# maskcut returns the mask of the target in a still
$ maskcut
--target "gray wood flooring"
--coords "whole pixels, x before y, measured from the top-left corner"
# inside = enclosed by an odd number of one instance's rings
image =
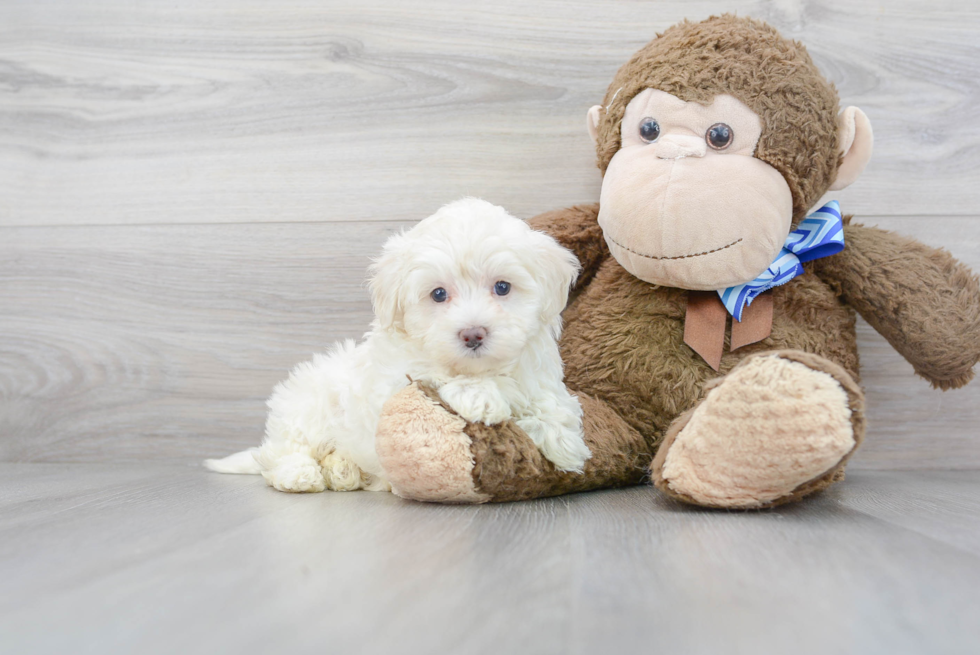
[[[461,195],[484,196],[520,216],[597,199],[600,181],[584,123],[618,66],[655,33],[680,20],[731,11],[764,19],[805,44],[847,103],[862,107],[875,126],[875,156],[861,180],[835,197],[859,220],[916,236],[980,268],[980,3],[966,0],[660,0],[461,2],[457,0],[215,0],[207,2],[8,0],[0,3],[0,653],[620,653],[979,653],[980,628],[980,383],[946,394],[931,390],[867,324],[858,325],[870,431],[845,483],[797,507],[747,514],[699,511],[673,505],[647,487],[494,507],[437,507],[372,493],[295,496],[271,492],[257,478],[207,475],[198,461],[259,442],[266,396],[291,366],[339,338],[358,337],[371,319],[364,272],[383,239]]]
[[[846,482],[808,502],[759,514],[692,510],[669,502],[648,486],[497,506],[464,507],[425,505],[371,492],[293,495],[274,492],[255,476],[220,476],[195,467],[79,464],[0,464],[0,651],[7,653],[585,653],[918,653],[977,653],[980,638],[980,477],[974,471],[854,472]]]
[[[599,177],[584,126],[587,109],[600,101],[616,69],[654,34],[685,18],[697,20],[725,11],[762,18],[805,45],[823,71],[838,85],[844,103],[862,106],[875,126],[876,155],[859,185],[838,195],[845,210],[867,215],[978,214],[980,187],[975,182],[980,159],[980,88],[978,84],[980,5],[972,0],[656,0],[565,0],[480,2],[452,0],[292,0],[285,2],[226,0],[178,4],[145,0],[8,0],[0,5],[0,179],[7,180],[0,204],[0,225],[104,224],[418,219],[420,214],[461,195],[482,195],[523,216],[597,197]]]
[[[189,463],[256,443],[261,433],[265,396],[290,367],[338,339],[361,336],[371,318],[363,275],[383,239],[461,195],[481,195],[522,216],[598,198],[599,176],[584,125],[587,108],[600,100],[614,71],[642,43],[678,20],[731,10],[765,19],[805,44],[847,103],[864,107],[874,125],[877,151],[863,178],[837,197],[860,220],[918,236],[980,269],[980,38],[980,4],[958,0],[872,2],[868,0],[592,2],[333,1],[166,3],[140,1],[11,0],[0,4],[0,436],[0,461],[146,461]],[[878,335],[863,325],[860,341],[871,423],[869,439],[853,466],[875,468],[980,468],[980,384],[947,395],[931,390]]]

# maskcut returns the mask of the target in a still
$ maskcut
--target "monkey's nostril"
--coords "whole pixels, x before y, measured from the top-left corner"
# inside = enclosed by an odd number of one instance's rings
[[[460,330],[459,337],[467,348],[474,349],[480,346],[487,335],[487,330],[482,327],[477,327],[475,328],[468,328],[461,331]]]

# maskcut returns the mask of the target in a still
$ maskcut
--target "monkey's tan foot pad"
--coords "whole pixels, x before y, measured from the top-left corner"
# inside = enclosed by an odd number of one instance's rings
[[[850,375],[839,366],[819,356],[796,351],[772,351],[747,358],[726,375],[706,387],[706,395],[696,407],[675,419],[651,466],[654,485],[674,498],[701,506],[740,509],[768,507],[799,499],[842,479],[845,462],[861,442],[864,433],[863,394]]]
[[[376,436],[376,449],[393,492],[402,497],[421,501],[451,503],[486,503],[491,497],[476,490],[473,475],[474,460],[471,451],[471,439],[464,431],[466,421],[443,407],[438,399],[413,383],[389,399],[383,407]]]

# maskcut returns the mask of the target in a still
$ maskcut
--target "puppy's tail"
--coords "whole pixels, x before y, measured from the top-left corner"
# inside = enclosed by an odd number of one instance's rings
[[[204,461],[204,466],[209,470],[221,473],[234,474],[257,474],[261,473],[261,468],[254,456],[258,451],[258,448],[253,448],[233,454],[221,459],[208,459]]]

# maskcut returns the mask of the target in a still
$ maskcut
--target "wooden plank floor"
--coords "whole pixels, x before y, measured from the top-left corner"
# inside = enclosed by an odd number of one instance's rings
[[[498,0],[492,3],[454,0],[215,0],[204,3],[50,0],[0,2],[0,655],[48,653],[619,653],[978,653],[980,645],[980,383],[946,394],[930,389],[878,334],[861,321],[859,335],[870,431],[843,484],[801,505],[748,514],[701,511],[674,505],[647,487],[500,506],[422,506],[385,494],[279,495],[254,478],[206,474],[198,461],[259,442],[267,394],[288,368],[337,339],[360,336],[371,319],[364,272],[383,239],[463,194],[482,196],[522,216],[598,198],[600,179],[583,119],[632,51],[675,22],[730,11],[761,18],[803,42],[847,103],[864,108],[875,128],[875,155],[860,181],[836,196],[859,221],[910,234],[980,267],[980,3],[958,0],[685,0]]]
[[[676,22],[730,11],[762,19],[802,42],[848,103],[863,107],[875,128],[875,155],[860,183],[838,195],[845,210],[863,214],[978,214],[980,188],[975,183],[980,160],[980,90],[978,82],[980,3],[962,0],[750,0],[551,0],[527,1],[393,0],[224,0],[174,4],[127,0],[8,0],[0,4],[0,128],[0,225],[46,225],[419,219],[419,212],[464,195],[481,195],[523,216],[597,198],[600,179],[585,128],[586,109],[600,102],[615,72],[643,43]]]
[[[925,16],[919,0],[785,0],[628,0],[460,1],[226,0],[174,4],[120,0],[8,0],[0,9],[0,462],[192,462],[258,442],[266,396],[291,367],[337,340],[362,335],[371,318],[364,271],[385,237],[462,195],[480,195],[522,216],[598,198],[600,178],[583,121],[588,107],[600,101],[616,68],[656,33],[681,20],[730,11],[761,18],[804,43],[846,103],[863,107],[875,128],[875,155],[861,180],[836,197],[862,221],[916,236],[980,268],[980,85],[980,3],[934,0]],[[946,395],[929,388],[879,335],[862,323],[860,345],[870,422],[869,438],[851,466],[876,469],[980,468],[980,383]]]
[[[255,476],[219,476],[196,467],[63,464],[0,464],[0,650],[4,653],[334,653],[357,652],[440,653],[622,653],[626,652],[721,653],[977,653],[980,619],[980,476],[973,472],[861,472],[809,502],[760,513],[730,513],[682,508],[646,487],[495,506],[458,507],[418,504],[383,493],[292,495],[274,492]]]

